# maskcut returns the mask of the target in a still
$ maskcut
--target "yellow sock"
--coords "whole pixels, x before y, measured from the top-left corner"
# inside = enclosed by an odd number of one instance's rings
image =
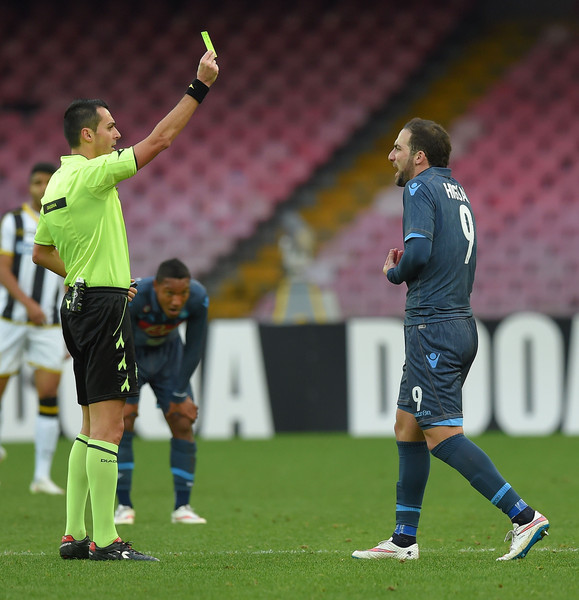
[[[66,523],[65,534],[70,535],[76,540],[83,540],[87,534],[85,520],[85,512],[89,488],[86,465],[86,461],[88,437],[79,433],[74,443],[69,454],[66,499]]]
[[[117,462],[118,446],[108,442],[91,439],[88,442],[88,448],[86,458],[86,469],[89,483],[93,520],[93,540],[97,546],[102,547],[110,545],[118,536],[114,522],[114,514],[116,490],[118,475],[118,466]]]

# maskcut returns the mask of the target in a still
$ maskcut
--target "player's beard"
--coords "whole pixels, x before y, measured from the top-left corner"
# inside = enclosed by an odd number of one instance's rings
[[[400,187],[405,187],[406,183],[414,178],[414,173],[413,164],[409,161],[404,168],[398,171],[395,176],[395,184]]]

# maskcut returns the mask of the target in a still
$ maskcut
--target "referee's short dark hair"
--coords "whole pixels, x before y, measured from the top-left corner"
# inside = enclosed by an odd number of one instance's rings
[[[80,132],[85,126],[96,131],[101,118],[97,111],[97,107],[109,108],[105,101],[98,99],[77,99],[72,102],[65,111],[64,118],[64,134],[70,148],[77,148],[80,144]]]
[[[419,118],[413,118],[403,127],[411,133],[410,141],[409,141],[411,155],[422,150],[426,156],[428,162],[431,167],[448,167],[451,150],[451,144],[449,135],[445,129],[439,124],[431,120],[427,120]]]
[[[185,264],[177,258],[173,258],[163,262],[159,265],[155,279],[159,283],[168,278],[181,279],[191,279],[191,275],[189,270]]]
[[[54,164],[47,162],[40,162],[33,165],[30,172],[30,179],[36,173],[41,172],[39,173],[44,173],[52,175],[56,172],[57,168]]]

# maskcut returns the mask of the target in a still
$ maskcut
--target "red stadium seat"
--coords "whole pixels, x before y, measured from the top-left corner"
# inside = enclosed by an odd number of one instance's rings
[[[219,10],[202,3],[140,2],[138,18],[133,18],[134,5],[109,1],[102,6],[70,2],[62,15],[43,2],[31,2],[28,19],[16,19],[8,7],[0,6],[0,30],[3,34],[0,63],[18,65],[18,69],[5,69],[0,84],[1,102],[16,106],[21,99],[36,101],[40,106],[34,118],[0,130],[0,157],[8,146],[15,160],[26,164],[41,153],[53,160],[68,150],[61,137],[61,115],[73,97],[106,97],[123,136],[121,144],[134,144],[150,132],[150,128],[176,103],[196,71],[195,53],[203,48],[201,40],[192,34],[202,27],[210,30],[223,72],[191,123],[169,151],[120,188],[127,191],[126,219],[130,239],[154,239],[161,245],[174,237],[174,228],[161,226],[165,214],[172,225],[190,219],[188,210],[173,205],[188,202],[208,218],[200,227],[190,226],[196,236],[205,227],[216,227],[209,235],[223,239],[217,252],[208,247],[209,264],[200,258],[196,263],[206,269],[240,240],[246,238],[324,162],[400,88],[460,14],[460,2],[452,3],[444,11],[413,0],[392,12],[388,3],[362,3],[351,1],[318,4],[303,0],[287,5],[281,13],[276,3],[263,3],[253,9],[244,3],[218,3]],[[140,246],[136,254],[139,267],[152,272],[159,256]],[[420,24],[421,40],[389,55],[393,41],[406,39]],[[21,187],[21,171],[0,165],[11,187]],[[44,123],[50,145],[38,147],[37,131]],[[353,58],[362,48],[372,48],[362,65]],[[91,23],[91,36],[81,35],[77,23]],[[558,74],[552,78],[560,84],[564,79]]]

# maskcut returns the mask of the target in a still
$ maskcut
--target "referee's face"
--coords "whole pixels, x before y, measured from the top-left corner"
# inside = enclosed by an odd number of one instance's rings
[[[101,118],[95,133],[94,145],[95,157],[111,153],[115,148],[116,143],[120,139],[121,135],[116,126],[116,124],[109,110],[103,107],[98,107],[97,111]]]
[[[177,318],[188,300],[190,293],[190,279],[186,278],[181,279],[173,278],[165,278],[160,282],[152,281],[159,305],[166,316],[171,319]]]

